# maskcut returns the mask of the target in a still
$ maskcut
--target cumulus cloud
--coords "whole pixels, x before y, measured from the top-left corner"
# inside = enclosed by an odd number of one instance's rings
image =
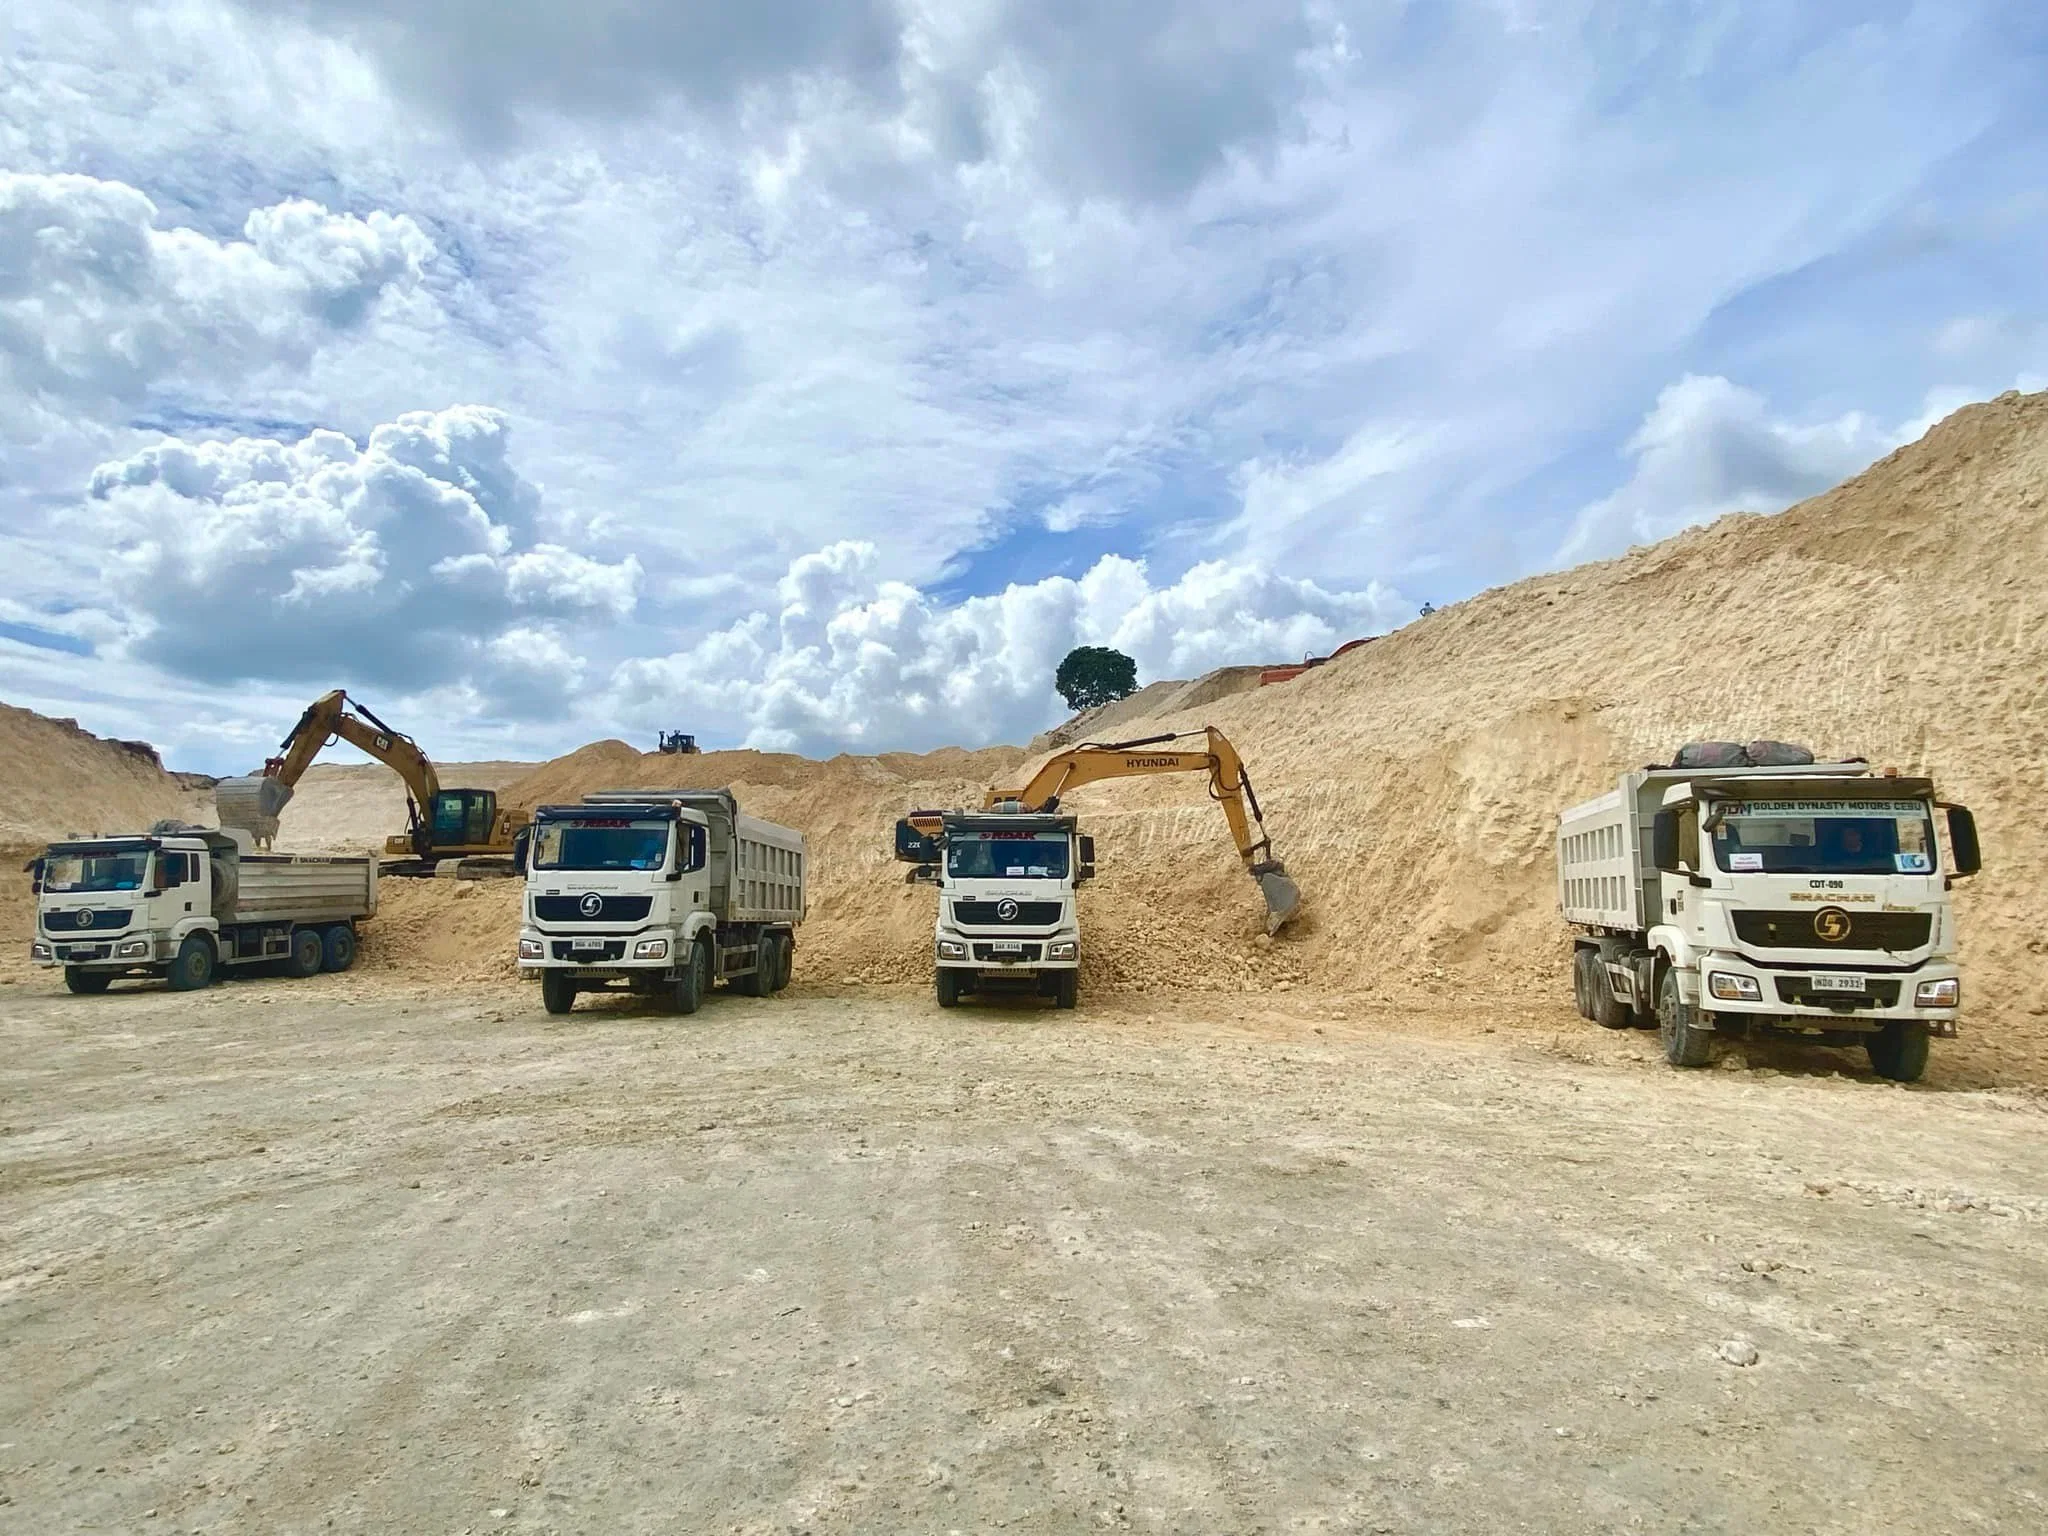
[[[621,664],[611,682],[615,712],[650,726],[711,717],[734,721],[754,747],[813,752],[843,748],[878,750],[1023,739],[1064,713],[1051,684],[1059,660],[1076,644],[1104,644],[1133,655],[1143,680],[1192,676],[1225,664],[1290,660],[1390,626],[1409,609],[1397,593],[1376,583],[1360,591],[1334,591],[1238,563],[1204,562],[1169,584],[1155,587],[1143,562],[1106,555],[1080,578],[1054,577],[949,605],[906,583],[881,579],[874,545],[848,540],[796,559],[779,585],[779,614],[755,613],[676,654]]]
[[[1183,193],[1236,146],[1270,144],[1304,87],[1303,57],[1334,29],[1314,23],[1328,8],[1303,4],[1248,7],[1230,0],[1153,0],[1107,5],[1082,0],[764,0],[738,7],[723,0],[592,0],[571,7],[560,0],[236,0],[251,13],[293,15],[365,49],[398,88],[486,139],[504,138],[532,108],[603,117],[645,112],[670,97],[721,110],[750,101],[758,127],[768,97],[780,97],[792,124],[823,97],[839,99],[869,124],[889,124],[897,147],[956,166],[1030,163],[1074,193],[1149,199]]]
[[[526,675],[520,692],[531,703],[538,680],[560,691],[577,679],[557,626],[570,620],[614,622],[633,611],[642,575],[637,558],[607,563],[538,537],[539,493],[509,463],[507,419],[497,411],[468,406],[406,415],[376,428],[362,447],[341,434],[320,430],[293,444],[247,437],[224,442],[163,441],[98,469],[90,484],[96,530],[111,548],[103,579],[134,623],[129,652],[178,675],[215,684],[250,679],[357,679],[411,692],[469,677]]]
[[[21,401],[81,405],[134,402],[162,378],[186,375],[225,377],[263,365],[307,359],[327,331],[354,326],[386,292],[415,284],[434,247],[409,216],[336,214],[313,202],[294,200],[250,212],[240,241],[219,241],[191,229],[159,230],[156,204],[132,185],[85,176],[0,173],[0,391]]]
[[[1561,564],[1611,555],[1633,544],[1654,542],[1680,530],[1737,511],[1774,512],[1828,488],[1860,470],[1904,439],[1860,412],[1805,426],[1772,417],[1764,396],[1719,377],[1689,375],[1666,388],[1623,450],[1634,459],[1634,471],[1622,488],[1581,510],[1557,558]]]

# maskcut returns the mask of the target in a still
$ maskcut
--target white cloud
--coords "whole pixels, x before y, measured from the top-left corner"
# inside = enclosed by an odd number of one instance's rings
[[[1225,664],[1287,661],[1390,626],[1410,610],[1397,593],[1376,584],[1360,591],[1335,591],[1253,567],[1218,561],[1198,565],[1171,584],[1154,587],[1143,562],[1107,555],[1078,580],[1058,576],[948,606],[909,584],[881,578],[874,546],[846,541],[795,560],[780,584],[780,614],[757,613],[670,656],[625,662],[613,676],[613,713],[654,727],[715,717],[759,747],[817,752],[849,747],[878,750],[1023,739],[1064,713],[1051,684],[1059,660],[1076,644],[1107,644],[1134,656],[1142,680],[1192,676]]]
[[[166,377],[219,378],[279,363],[304,363],[327,333],[356,324],[385,293],[415,285],[434,248],[411,218],[375,212],[362,219],[297,199],[250,212],[240,241],[219,241],[191,229],[159,230],[156,204],[131,185],[79,175],[0,174],[0,388],[18,410],[31,404],[133,403]]]
[[[1630,479],[1619,490],[1581,510],[1557,558],[1560,564],[1607,556],[1735,511],[1774,512],[1855,474],[1904,439],[1857,412],[1808,426],[1772,418],[1763,396],[1720,377],[1688,376],[1661,391],[1655,406],[1624,447],[1636,463]]]
[[[296,443],[244,438],[225,442],[166,440],[98,469],[91,483],[98,530],[110,551],[103,573],[108,588],[135,623],[129,653],[185,677],[203,680],[352,678],[410,691],[509,666],[522,653],[545,675],[562,678],[566,654],[555,624],[573,620],[614,621],[632,611],[642,573],[636,557],[607,563],[535,538],[540,496],[510,465],[507,419],[495,410],[459,407],[409,414],[375,429],[361,448],[339,433],[319,431]]]

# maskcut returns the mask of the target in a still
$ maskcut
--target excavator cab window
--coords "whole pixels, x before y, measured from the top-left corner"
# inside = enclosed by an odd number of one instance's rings
[[[436,798],[432,819],[432,842],[435,847],[486,846],[491,843],[496,813],[495,792],[482,790],[453,790],[441,792]]]

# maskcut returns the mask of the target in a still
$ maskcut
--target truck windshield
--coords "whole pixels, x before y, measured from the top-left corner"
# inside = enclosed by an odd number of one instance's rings
[[[661,868],[666,860],[671,823],[664,821],[633,821],[617,818],[582,818],[541,822],[534,840],[531,864],[536,869],[573,870],[652,870]]]
[[[1734,874],[1747,872],[1844,875],[1931,874],[1935,866],[1935,842],[1928,806],[1919,802],[1810,801],[1728,804],[1713,829],[1713,844],[1718,867]]]
[[[955,878],[1066,878],[1069,866],[1069,839],[1066,833],[1016,834],[998,833],[952,835],[947,838],[947,870]]]
[[[146,873],[149,855],[146,851],[111,851],[53,855],[46,860],[42,889],[54,893],[96,893],[141,890]]]

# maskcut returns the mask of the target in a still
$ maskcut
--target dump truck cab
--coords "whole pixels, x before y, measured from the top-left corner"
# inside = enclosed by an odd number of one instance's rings
[[[919,863],[921,877],[937,882],[939,895],[934,941],[937,999],[951,1007],[964,995],[1011,987],[1035,990],[1067,1008],[1077,1001],[1080,940],[1077,901],[1078,887],[1093,876],[1093,840],[1078,833],[1075,818],[1066,815],[987,811],[940,814],[936,837],[923,836],[907,819],[899,829],[899,854]]]

